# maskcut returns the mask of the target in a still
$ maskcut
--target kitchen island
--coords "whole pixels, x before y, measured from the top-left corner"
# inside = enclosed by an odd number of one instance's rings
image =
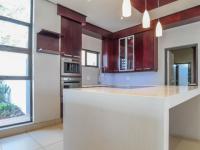
[[[95,87],[75,89],[68,89],[64,90],[64,149],[71,150],[169,150],[169,110],[183,103],[188,101],[197,96],[200,95],[200,89],[197,87],[158,86],[156,87]]]

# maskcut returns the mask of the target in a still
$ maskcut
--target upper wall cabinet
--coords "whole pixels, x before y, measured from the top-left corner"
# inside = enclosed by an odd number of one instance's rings
[[[158,67],[157,60],[157,53],[158,49],[157,48],[158,44],[157,39],[155,36],[155,31],[153,30],[149,30],[147,31],[138,33],[133,36],[125,37],[126,38],[103,40],[103,49],[102,60],[103,72],[116,72],[114,73],[121,72],[130,72],[149,71],[157,71],[157,65]]]
[[[154,30],[148,30],[150,31],[143,32],[136,34],[135,35],[135,71],[157,71],[157,65],[158,67],[157,60],[157,54],[158,50],[157,48],[158,44],[157,39],[155,36],[155,34]]]
[[[134,70],[134,36],[129,36],[131,37],[127,37],[125,38],[119,39],[119,70],[122,71],[129,71]]]
[[[72,57],[71,56],[80,58],[81,54],[82,44],[82,25],[85,24],[86,20],[86,16],[79,13],[75,11],[58,4],[57,7],[57,14],[61,16],[61,54],[68,56]]]
[[[62,17],[61,24],[61,31],[62,35],[61,40],[61,52],[65,54],[66,55],[76,56],[80,57],[81,50],[82,46],[82,25],[79,23],[75,21]]]
[[[118,39],[112,40],[114,39],[108,38],[103,38],[102,47],[102,72],[105,73],[109,73],[118,72],[119,68],[118,70],[118,64],[119,60],[117,59],[119,55],[117,54],[119,53],[118,46]]]

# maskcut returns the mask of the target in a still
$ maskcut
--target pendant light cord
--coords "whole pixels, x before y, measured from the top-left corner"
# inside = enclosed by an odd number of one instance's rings
[[[160,6],[160,2],[161,1],[157,0],[157,5],[159,9]],[[158,17],[158,22],[160,20]]]
[[[147,0],[145,0],[145,8],[147,11]]]

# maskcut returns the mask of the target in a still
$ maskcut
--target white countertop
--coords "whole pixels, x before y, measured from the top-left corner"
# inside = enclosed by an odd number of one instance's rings
[[[163,98],[172,96],[177,95],[184,94],[194,90],[200,90],[198,86],[144,86],[126,87],[128,86],[120,87],[115,87],[97,86],[85,86],[85,87],[78,89],[75,90],[79,90],[87,92],[107,93],[120,94],[125,94],[135,96],[139,96],[156,97],[163,97]]]

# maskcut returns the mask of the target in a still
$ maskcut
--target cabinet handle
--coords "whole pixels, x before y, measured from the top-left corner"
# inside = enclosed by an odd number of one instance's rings
[[[144,68],[144,70],[151,70],[151,68]]]
[[[72,57],[72,55],[64,54],[64,56],[68,57]]]
[[[143,68],[137,68],[134,70],[139,71],[143,70],[141,69]]]

